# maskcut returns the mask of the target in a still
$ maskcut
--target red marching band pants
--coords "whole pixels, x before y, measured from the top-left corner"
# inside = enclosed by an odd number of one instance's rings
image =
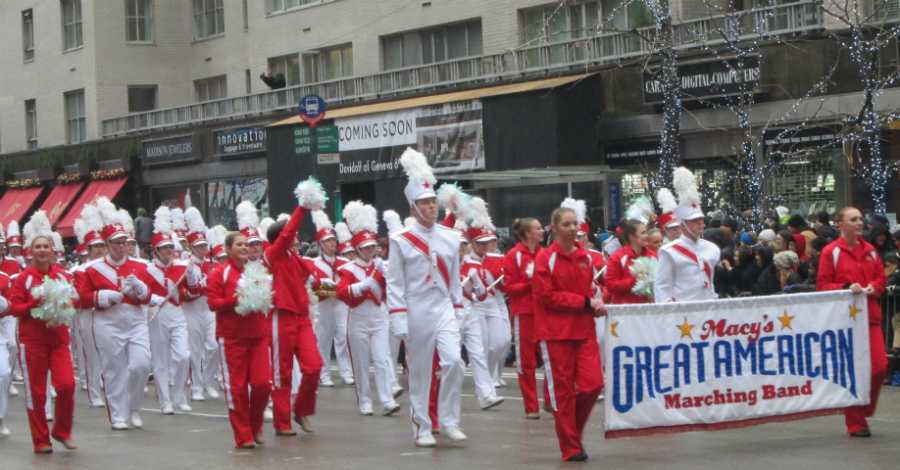
[[[293,414],[298,417],[315,415],[316,396],[319,380],[319,376],[323,363],[318,347],[318,343],[309,317],[276,310],[272,315],[272,355],[274,366],[274,387],[272,392],[274,427],[277,431],[289,431],[291,427],[291,408],[290,403],[292,384],[293,358],[297,358],[303,378],[293,406]]]
[[[537,342],[534,331],[534,315],[512,315],[513,329],[516,351],[516,361],[519,384],[523,400],[524,408],[526,413],[539,413],[539,408],[536,373],[537,365]],[[545,405],[548,400],[547,382],[545,378],[544,387],[544,393]]]
[[[869,405],[849,407],[844,410],[845,422],[848,433],[852,433],[869,429],[866,418],[874,414],[882,385],[886,376],[888,365],[883,332],[881,326],[875,325],[869,325],[869,335],[871,367],[871,393]]]
[[[238,338],[232,339],[218,338],[222,374],[225,385],[225,396],[235,440],[236,446],[254,442],[254,436],[262,430],[264,412],[267,405],[271,389],[271,369],[268,338]]]
[[[19,361],[26,383],[26,406],[34,449],[51,446],[50,437],[60,440],[70,440],[73,426],[75,383],[72,356],[67,343],[57,345],[20,343],[19,348]],[[47,396],[47,381],[48,371],[51,377],[51,382],[57,394],[55,405],[54,422],[52,433],[48,429],[45,407]]]

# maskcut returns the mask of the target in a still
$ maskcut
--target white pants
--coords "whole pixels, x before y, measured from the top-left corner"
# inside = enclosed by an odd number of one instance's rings
[[[400,387],[399,379],[397,373],[397,369],[400,346],[401,346],[402,339],[390,333],[389,338],[390,355],[391,369],[391,381],[392,387]]]
[[[0,338],[0,420],[5,419],[8,409],[9,386],[12,378],[12,369],[10,364],[9,351],[5,339]]]
[[[190,356],[188,337],[187,324],[182,308],[166,301],[149,323],[153,373],[160,406],[187,404],[186,396],[187,379]]]
[[[89,399],[92,405],[98,405],[103,403],[101,367],[94,338],[92,314],[92,310],[79,310],[76,315],[73,323],[72,336],[78,338],[81,346],[81,356],[79,364],[79,372],[81,373],[83,368],[83,377],[86,381]]]
[[[0,319],[0,335],[3,339],[0,343],[6,343],[2,346],[7,349],[7,357],[6,362],[13,372],[21,370],[16,359],[18,355],[17,339],[16,335],[17,327],[17,318],[12,316],[7,316]]]
[[[111,423],[127,423],[131,412],[140,410],[144,394],[143,390],[149,376],[151,365],[150,356],[149,335],[146,317],[143,308],[122,304],[104,311],[94,311],[92,315],[94,336],[100,359],[104,387]]]
[[[344,303],[334,299],[318,302],[318,321],[315,326],[315,330],[323,363],[321,374],[322,378],[330,377],[331,348],[333,344],[340,377],[344,379],[352,378],[352,369],[347,348],[347,330],[348,308]]]
[[[509,350],[511,341],[511,329],[508,317],[504,316],[495,312],[489,312],[481,315],[483,334],[483,342],[486,359],[487,367],[493,381],[496,383],[502,378],[502,371],[505,361],[506,356]]]
[[[218,347],[215,336],[215,314],[208,310],[206,296],[201,298],[185,303],[183,309],[187,325],[190,355],[190,377],[192,393],[202,393],[205,387],[211,387],[217,383],[216,374],[218,370]]]
[[[461,329],[461,341],[467,352],[469,366],[472,370],[476,398],[482,402],[496,395],[491,374],[487,366],[484,344],[484,334],[482,329],[483,317],[479,311],[466,307]]]
[[[445,428],[458,427],[461,413],[461,391],[463,380],[463,363],[461,358],[460,325],[456,319],[453,307],[448,301],[444,306],[429,310],[415,310],[411,308],[408,314],[408,336],[406,340],[406,353],[409,375],[409,392],[414,433],[416,438],[431,432],[432,424],[428,413],[433,361],[435,349],[439,357],[441,379],[439,391],[438,414],[441,426]],[[408,299],[409,305],[417,305],[413,300]]]
[[[393,363],[390,359],[389,326],[387,314],[380,308],[372,308],[374,303],[355,310],[350,313],[348,324],[348,346],[354,374],[358,405],[361,411],[372,408],[371,390],[368,371],[370,364],[374,364],[375,370],[374,376],[379,400],[383,408],[390,408],[396,405],[392,392],[394,376],[392,372]]]

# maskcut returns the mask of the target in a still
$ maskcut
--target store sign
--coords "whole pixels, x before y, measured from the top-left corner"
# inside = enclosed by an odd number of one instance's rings
[[[757,89],[760,77],[760,63],[758,57],[748,57],[741,60],[735,59],[726,59],[678,65],[678,75],[681,82],[682,100],[684,101],[727,96]],[[664,101],[664,88],[657,66],[644,70],[642,84],[645,103],[650,104],[660,103]]]
[[[293,132],[295,155],[307,155],[313,153],[313,132],[315,132],[315,145],[316,153],[321,154],[335,154],[339,152],[338,135],[338,130],[336,126],[331,125],[312,128],[306,127],[296,127]]]
[[[195,160],[193,152],[193,135],[180,136],[165,139],[142,141],[143,147],[142,157],[143,163],[148,165],[187,161],[191,161]]]
[[[246,127],[232,129],[222,130],[214,132],[215,146],[215,155],[218,157],[228,157],[261,152],[266,152],[266,129],[261,127]]]
[[[485,169],[485,163],[482,121],[482,102],[474,100],[336,120],[340,157],[338,181],[362,181],[403,175],[399,162],[399,157],[408,145],[424,153],[436,174]]]

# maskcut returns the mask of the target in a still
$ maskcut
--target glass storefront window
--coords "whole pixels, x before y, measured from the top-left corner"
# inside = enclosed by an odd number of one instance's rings
[[[248,200],[254,203],[259,210],[260,218],[269,216],[268,197],[268,180],[264,177],[257,178],[250,178],[226,180],[220,180],[207,183],[207,203],[208,207],[207,218],[207,225],[211,226],[220,224],[231,230],[236,230],[237,226],[234,209],[241,201]]]
[[[163,205],[171,207],[177,207],[184,208],[188,206],[195,206],[204,214],[204,208],[203,189],[201,184],[195,184],[193,185],[188,185],[157,187],[151,188],[150,192],[151,196],[151,208],[148,210],[148,214],[151,218],[155,209]]]
[[[783,163],[770,180],[770,192],[772,196],[774,205],[784,205],[793,211],[798,210],[804,213],[813,213],[824,210],[831,212],[836,210],[834,154],[840,150],[828,150],[806,154],[802,156],[789,159]],[[777,157],[773,151],[773,158]]]

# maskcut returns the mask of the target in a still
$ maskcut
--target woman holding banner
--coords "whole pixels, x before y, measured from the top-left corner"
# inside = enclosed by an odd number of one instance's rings
[[[646,279],[645,275],[641,274],[643,268],[656,264],[657,253],[648,246],[648,239],[646,226],[647,220],[629,217],[621,222],[622,237],[623,247],[613,253],[608,262],[605,283],[609,293],[611,304],[632,304],[649,303],[653,302],[652,291],[652,279]],[[638,277],[642,277],[640,284]]]
[[[819,291],[848,289],[855,294],[865,294],[867,298],[871,363],[871,397],[869,405],[845,408],[845,421],[848,433],[853,437],[870,437],[871,433],[866,418],[874,414],[881,386],[887,372],[887,360],[881,324],[882,318],[879,300],[885,289],[885,278],[883,264],[874,247],[863,239],[863,216],[857,208],[845,207],[839,211],[837,215],[840,237],[825,247],[821,253],[818,266],[817,287]]]
[[[588,457],[582,445],[582,433],[603,386],[603,375],[597,364],[601,361],[593,319],[606,313],[601,299],[594,296],[591,258],[588,252],[576,239],[578,228],[575,212],[568,208],[557,208],[552,215],[552,228],[555,242],[536,256],[533,282],[535,327],[544,363],[550,402],[554,415],[556,432],[564,461],[585,461]]]

